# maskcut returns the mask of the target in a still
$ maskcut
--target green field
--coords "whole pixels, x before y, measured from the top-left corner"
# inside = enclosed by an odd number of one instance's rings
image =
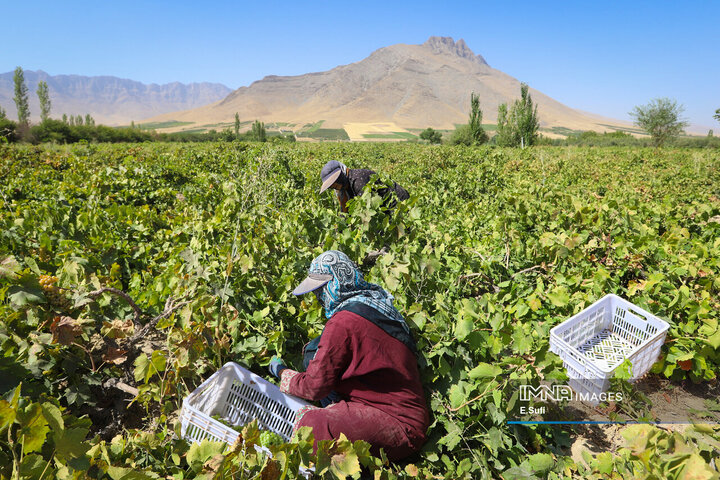
[[[340,140],[345,141],[351,140],[344,129],[328,129],[318,128],[313,130],[303,131],[296,134],[298,138],[310,138],[319,140],[332,141],[336,141]]]
[[[717,478],[720,454],[717,373],[720,368],[720,167],[716,151],[699,149],[540,147],[521,149],[397,143],[302,143],[284,144],[229,142],[196,144],[89,144],[32,146],[0,145],[0,479],[99,478],[107,479],[200,478],[295,478],[299,463],[312,461],[320,478],[359,478],[360,465],[371,478],[475,479],[644,478]],[[366,444],[343,441],[324,443],[314,455],[304,431],[291,443],[271,447],[274,460],[253,449],[260,435],[253,423],[242,429],[244,442],[229,450],[214,441],[191,445],[178,439],[177,417],[184,398],[228,360],[237,362],[267,378],[270,358],[276,354],[298,369],[303,345],[322,331],[325,319],[316,300],[291,295],[313,258],[327,249],[340,249],[358,262],[385,245],[389,252],[363,268],[366,279],[388,289],[412,330],[432,422],[422,451],[397,465],[369,455]],[[643,424],[622,427],[532,424],[509,425],[519,401],[518,384],[567,379],[562,359],[549,351],[549,330],[608,293],[616,293],[671,324],[659,360],[637,388],[619,379],[612,381],[628,401],[598,406],[591,414],[624,420],[655,421],[669,398],[691,398],[699,402],[693,417],[701,425],[684,428]],[[412,197],[388,213],[370,193],[351,201],[348,215],[340,215],[334,195],[318,195],[320,167],[334,158],[353,168],[371,168],[406,187]],[[582,438],[590,450],[584,457],[572,453]]]
[[[154,122],[144,123],[138,124],[138,127],[142,129],[152,130],[157,129],[163,129],[177,127],[194,124],[196,122],[168,121],[166,122]]]

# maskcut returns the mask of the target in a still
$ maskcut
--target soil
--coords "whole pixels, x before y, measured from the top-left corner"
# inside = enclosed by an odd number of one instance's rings
[[[645,395],[650,402],[649,416],[657,421],[656,426],[665,430],[683,432],[691,422],[716,424],[720,422],[720,412],[710,410],[706,401],[716,402],[720,396],[720,381],[697,384],[688,381],[680,383],[671,382],[654,375],[649,375],[636,382],[635,389]],[[626,444],[621,432],[628,426],[620,424],[581,424],[572,429],[575,434],[569,453],[575,462],[583,462],[582,451],[587,449],[592,455],[608,451],[615,453]],[[620,410],[617,405],[608,407],[594,407],[582,402],[576,402],[572,414],[573,418],[591,421],[608,421],[610,412],[613,408],[620,418],[618,421],[628,420],[632,418]]]
[[[134,380],[133,367],[135,359],[141,354],[151,355],[154,350],[165,350],[166,338],[163,334],[153,330],[144,337],[138,340],[128,353],[127,358],[121,366],[123,373],[122,377],[113,377],[108,379],[101,385],[92,387],[93,405],[85,405],[77,412],[78,416],[87,415],[92,421],[91,434],[100,436],[102,440],[108,441],[125,430],[144,428],[146,420],[158,417],[152,411],[148,412],[145,407],[134,401],[135,395],[131,392],[139,386]],[[149,408],[159,410],[160,406],[151,403]]]

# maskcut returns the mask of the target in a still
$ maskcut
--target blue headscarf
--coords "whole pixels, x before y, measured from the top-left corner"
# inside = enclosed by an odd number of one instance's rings
[[[343,310],[348,310],[359,314],[377,325],[391,335],[407,345],[411,350],[415,351],[415,345],[405,320],[393,304],[394,297],[378,285],[366,282],[358,268],[343,252],[331,250],[323,253],[314,259],[309,269],[310,273],[327,275],[331,275],[332,279],[319,289],[318,298],[325,311],[325,316],[329,319],[336,313]]]

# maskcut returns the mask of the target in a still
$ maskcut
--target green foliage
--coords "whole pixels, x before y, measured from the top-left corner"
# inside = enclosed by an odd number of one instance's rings
[[[5,118],[0,118],[0,142],[14,142],[18,140],[17,129],[17,124],[9,119]]]
[[[513,146],[514,138],[512,127],[509,123],[507,104],[503,103],[498,106],[497,125],[497,132],[494,138],[496,145],[505,147],[506,146]]]
[[[345,141],[349,141],[350,139],[346,131],[342,129],[315,128],[310,130],[299,132],[296,134],[298,138],[310,138],[320,140],[326,140],[335,141],[340,140]]]
[[[714,116],[715,119],[720,122],[720,108],[716,110]]]
[[[635,119],[635,124],[639,126],[651,136],[653,141],[654,146],[659,147],[663,145],[669,140],[677,136],[683,132],[688,123],[681,119],[681,115],[685,108],[674,100],[667,98],[656,98],[646,105],[637,106],[628,114]]]
[[[41,121],[46,121],[49,117],[51,109],[51,100],[49,95],[48,84],[44,81],[39,81],[36,92],[39,100],[40,105],[41,113],[40,112]]]
[[[162,143],[148,144],[0,145],[0,353],[0,477],[10,477],[16,465],[26,478],[66,478],[240,478],[244,475],[293,478],[300,464],[311,462],[329,479],[368,470],[377,478],[554,478],[601,474],[611,467],[620,479],[625,464],[670,472],[666,456],[680,454],[662,442],[650,443],[646,455],[592,457],[585,473],[556,445],[574,432],[546,426],[508,426],[509,405],[517,400],[516,380],[538,382],[562,372],[562,361],[548,350],[549,329],[608,293],[616,293],[672,324],[653,373],[673,383],[712,382],[720,366],[720,241],[717,154],[706,150],[621,148],[514,149],[408,144],[265,144],[234,141],[196,145]],[[428,442],[410,464],[394,464],[370,455],[366,444],[341,439],[323,444],[314,457],[308,432],[299,432],[293,443],[271,446],[272,458],[253,449],[261,434],[256,425],[245,425],[242,444],[224,447],[208,441],[191,446],[180,440],[172,419],[185,396],[229,359],[262,373],[276,351],[292,366],[300,366],[302,345],[320,333],[325,322],[317,303],[293,297],[290,290],[305,276],[309,262],[322,251],[337,247],[357,261],[388,244],[390,251],[364,270],[366,278],[390,290],[417,340],[422,376],[433,418]],[[349,215],[339,216],[333,198],[317,195],[317,171],[332,158],[343,158],[350,168],[370,167],[412,187],[413,196],[388,213],[370,191],[349,202]],[[681,437],[688,459],[710,466],[716,433],[695,431]],[[90,295],[105,286],[125,291],[143,313],[138,318],[130,303],[111,293]],[[154,318],[159,319],[145,340],[133,348],[129,339]],[[119,393],[110,385],[121,380],[138,389],[138,395]],[[174,301],[180,306],[166,316],[161,315]],[[122,420],[125,411],[133,411],[138,418]],[[21,454],[23,438],[33,451]],[[108,412],[121,418],[109,423]]]
[[[442,133],[433,129],[429,127],[421,132],[419,136],[422,139],[427,141],[432,144],[440,144],[442,141]]]
[[[17,109],[18,119],[18,123],[22,125],[29,125],[30,114],[28,98],[28,90],[26,85],[22,68],[18,66],[15,70],[13,79],[14,83],[14,101]]]
[[[469,134],[472,141],[472,145],[480,145],[488,141],[488,137],[482,126],[482,111],[480,107],[479,97],[473,93],[471,93],[471,105],[468,123]]]
[[[538,138],[539,121],[537,115],[537,105],[533,106],[533,102],[529,93],[529,88],[527,84],[521,82],[521,98],[514,101],[508,113],[507,104],[502,104],[498,106],[498,125],[495,143],[500,146],[509,146],[513,147],[522,146],[529,146],[537,144]]]
[[[696,425],[688,426],[683,434],[647,425],[630,425],[622,433],[626,445],[616,455],[606,452],[593,457],[587,452],[582,452],[587,466],[580,468],[584,478],[596,480],[603,479],[652,478],[677,480],[694,478],[701,479],[715,479],[719,477],[720,470],[717,464],[717,459],[720,452],[720,431],[717,426]]]
[[[479,105],[479,97],[471,92],[471,105],[468,123],[469,124],[458,126],[451,136],[450,143],[454,145],[463,145],[467,146],[480,145],[488,141],[488,136],[482,126],[482,112]]]
[[[238,137],[241,123],[240,121],[239,114],[238,112],[235,113],[234,122],[234,132],[236,137]]]
[[[534,106],[529,92],[529,88],[527,84],[521,82],[521,98],[514,103],[510,113],[511,122],[516,126],[517,134],[520,138],[520,142],[521,146],[530,146],[536,143],[538,136],[539,121],[537,115],[537,105]]]
[[[151,122],[139,124],[137,128],[147,129],[145,130],[163,129],[168,128],[177,127],[194,124],[196,122],[184,122],[173,120],[163,122]]]
[[[267,142],[267,135],[264,123],[257,120],[253,124],[251,130],[251,139],[255,141],[262,142]]]

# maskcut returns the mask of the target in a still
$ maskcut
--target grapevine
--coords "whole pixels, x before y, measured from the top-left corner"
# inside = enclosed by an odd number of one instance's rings
[[[3,146],[0,151],[0,413],[0,478],[229,478],[249,474],[265,478],[292,477],[307,462],[328,477],[357,476],[361,466],[376,478],[623,478],[641,473],[661,478],[685,461],[708,479],[718,475],[717,374],[720,369],[720,175],[715,150],[602,148],[475,148],[402,144],[271,144],[225,143],[196,145],[168,144],[137,145]],[[300,431],[287,443],[251,423],[235,428],[245,441],[239,445],[185,442],[175,421],[183,399],[227,361],[235,361],[264,376],[272,354],[281,354],[291,367],[300,368],[302,346],[322,331],[325,321],[317,302],[290,295],[314,257],[326,249],[341,249],[360,264],[366,279],[391,291],[417,342],[421,373],[433,419],[425,447],[407,464],[389,464],[359,443],[342,438],[313,450],[309,432]],[[672,324],[648,381],[659,386],[647,396],[654,402],[695,391],[700,424],[675,433],[649,426],[629,430],[621,443],[583,459],[569,449],[581,432],[569,427],[507,425],[509,405],[516,401],[516,380],[538,381],[564,377],[563,361],[547,350],[550,329],[608,293],[616,293]],[[340,215],[332,195],[317,195],[320,168],[329,159],[342,159],[351,168],[371,168],[407,187],[412,197],[387,213],[370,194],[350,201],[348,215]],[[266,442],[282,453],[270,459],[244,446]]]

